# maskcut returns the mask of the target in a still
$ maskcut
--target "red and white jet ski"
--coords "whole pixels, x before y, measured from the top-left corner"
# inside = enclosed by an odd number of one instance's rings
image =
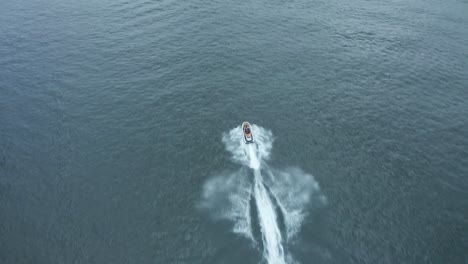
[[[242,126],[244,138],[244,142],[248,144],[248,143],[252,143],[254,142],[252,133],[251,128],[251,126],[249,122],[245,121],[246,122],[243,122]]]

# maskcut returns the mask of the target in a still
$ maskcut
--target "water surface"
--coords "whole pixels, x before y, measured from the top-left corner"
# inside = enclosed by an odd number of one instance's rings
[[[270,130],[274,139],[268,165],[274,169],[298,168],[315,179],[328,203],[321,206],[310,204],[297,236],[284,247],[297,262],[306,263],[468,263],[468,177],[468,2],[459,0],[320,1],[112,1],[2,0],[0,6],[0,263],[258,263],[262,258],[262,250],[253,246],[250,240],[233,231],[233,221],[214,219],[213,214],[200,209],[205,184],[212,178],[241,170],[244,166],[233,161],[222,140],[223,135],[246,120]]]

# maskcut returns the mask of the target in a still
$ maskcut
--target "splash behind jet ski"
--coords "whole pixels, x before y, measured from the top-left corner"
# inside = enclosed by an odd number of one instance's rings
[[[242,125],[244,140],[245,143],[252,143],[254,142],[252,132],[251,130],[251,126],[249,122],[245,121]]]

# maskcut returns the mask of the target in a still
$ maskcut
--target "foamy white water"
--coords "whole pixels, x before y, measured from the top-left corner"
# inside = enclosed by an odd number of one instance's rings
[[[212,178],[205,184],[201,206],[209,209],[213,217],[231,220],[234,224],[233,231],[244,236],[249,239],[256,245],[261,244],[263,249],[263,259],[270,264],[284,264],[292,261],[292,257],[287,254],[285,248],[287,244],[300,230],[301,223],[307,215],[306,206],[312,201],[323,204],[326,198],[320,193],[318,184],[311,175],[307,174],[296,168],[292,168],[284,170],[274,170],[269,168],[266,163],[270,156],[273,141],[273,137],[270,131],[252,124],[252,130],[255,144],[244,144],[241,127],[236,127],[222,137],[228,151],[232,153],[232,160],[246,167],[237,172],[227,175]],[[261,241],[256,241],[252,233],[253,228],[259,228],[261,235]],[[257,215],[251,215],[249,200],[254,198]],[[286,230],[281,230],[277,212],[281,212]],[[252,226],[252,218],[258,219],[258,227]],[[281,236],[286,233],[286,237]]]
[[[264,248],[263,254],[268,263],[280,264],[285,263],[281,233],[277,222],[277,218],[274,207],[264,186],[263,185],[262,177],[259,170],[255,170],[254,174],[255,178],[254,189],[254,194],[258,211],[258,215],[261,229]]]

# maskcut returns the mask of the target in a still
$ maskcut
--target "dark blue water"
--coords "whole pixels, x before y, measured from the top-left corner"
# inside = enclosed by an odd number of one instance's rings
[[[279,170],[293,166],[313,176],[328,203],[315,206],[313,200],[305,210],[307,214],[296,237],[283,246],[298,263],[468,263],[468,2],[464,0],[236,1],[146,1],[0,0],[0,263],[260,263],[263,252],[247,239],[233,232],[233,221],[214,219],[210,213],[199,208],[204,184],[215,176],[239,170],[242,166],[232,161],[221,137],[246,119],[271,131],[275,140],[268,165]]]

